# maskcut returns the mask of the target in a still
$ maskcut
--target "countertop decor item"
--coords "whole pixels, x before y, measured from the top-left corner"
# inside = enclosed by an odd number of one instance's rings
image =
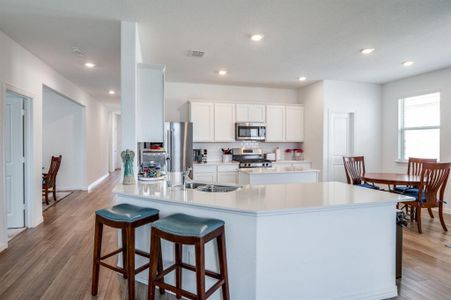
[[[129,149],[125,149],[127,150],[121,152],[121,156],[123,163],[124,168],[123,180],[123,184],[126,185],[135,184],[136,182],[134,175],[133,165],[133,161],[135,156],[135,152]]]
[[[225,163],[230,163],[232,160],[232,149],[228,148],[222,148],[221,150],[223,154],[222,157],[222,161]]]

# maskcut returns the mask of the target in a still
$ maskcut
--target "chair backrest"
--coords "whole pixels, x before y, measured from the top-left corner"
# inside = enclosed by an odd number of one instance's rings
[[[62,157],[61,155],[57,157],[53,156],[52,156],[50,165],[49,170],[47,174],[46,184],[50,187],[54,187],[56,181],[56,177],[60,167],[62,159]]]
[[[418,199],[422,199],[423,192],[425,196],[425,203],[430,204],[437,204],[444,199],[444,194],[450,171],[451,163],[423,163],[423,169],[421,175],[421,182],[420,182]]]
[[[409,156],[407,174],[409,175],[416,176],[420,176],[422,172],[424,162],[425,163],[433,163],[437,162],[437,159],[418,158],[410,157]]]
[[[356,156],[352,157],[343,157],[343,161],[347,180],[348,184],[350,184],[357,185],[362,183],[362,177],[365,173],[365,169],[364,156]]]

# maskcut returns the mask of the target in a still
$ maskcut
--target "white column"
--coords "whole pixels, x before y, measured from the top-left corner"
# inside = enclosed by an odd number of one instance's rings
[[[141,60],[141,51],[136,22],[121,22],[121,107],[122,133],[120,152],[126,149],[131,149],[137,154],[137,69],[137,65]],[[135,157],[135,166],[137,159],[137,155]]]

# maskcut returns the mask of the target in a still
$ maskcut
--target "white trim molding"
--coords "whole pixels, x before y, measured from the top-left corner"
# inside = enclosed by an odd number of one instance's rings
[[[109,173],[106,174],[102,176],[92,183],[88,185],[87,189],[85,189],[89,192],[93,189],[103,181],[109,176]]]

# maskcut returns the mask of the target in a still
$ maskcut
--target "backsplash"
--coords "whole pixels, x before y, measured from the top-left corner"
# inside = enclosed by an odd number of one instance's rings
[[[282,160],[291,160],[291,156],[286,156],[285,150],[288,149],[298,148],[302,148],[303,143],[267,143],[269,142],[261,143],[253,141],[242,141],[244,142],[220,143],[194,143],[192,148],[197,149],[201,148],[203,149],[207,149],[208,153],[208,161],[222,161],[222,153],[221,148],[239,148],[243,147],[248,148],[261,148],[264,153],[274,152],[276,147],[280,147],[282,154]]]

